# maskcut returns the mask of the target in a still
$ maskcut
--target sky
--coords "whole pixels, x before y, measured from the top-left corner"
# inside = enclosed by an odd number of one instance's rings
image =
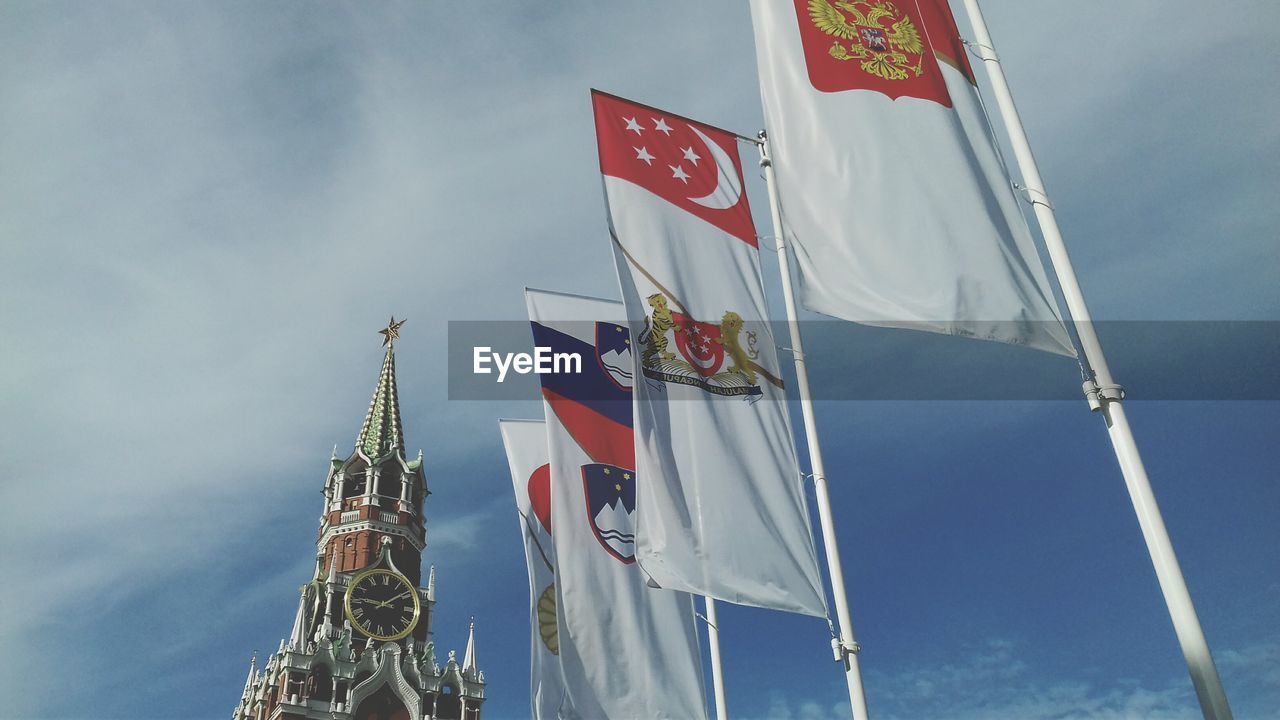
[[[0,378],[1,642],[0,718],[226,718],[238,699],[251,653],[272,651],[291,626],[298,587],[308,580],[330,449],[350,452],[382,360],[377,332],[391,315],[409,318],[397,347],[400,397],[410,452],[423,448],[429,485],[427,562],[438,567],[436,648],[462,650],[473,615],[490,719],[528,715],[527,583],[497,417],[537,417],[536,402],[450,401],[445,382],[448,320],[522,320],[525,285],[616,298],[587,92],[592,86],[750,135],[762,126],[750,18],[743,2],[556,3],[328,2],[1,2],[0,10]],[[1280,710],[1280,463],[1274,321],[1280,320],[1280,96],[1270,79],[1280,73],[1280,7],[1256,0],[1212,8],[1185,0],[1065,3],[988,1],[984,8],[1094,317],[1127,322],[1102,328],[1138,441],[1236,718],[1273,718]],[[1078,400],[1002,396],[998,365],[966,369],[992,399],[825,399],[817,407],[870,711],[881,720],[1197,718],[1195,697],[1102,423]],[[719,605],[730,716],[805,720],[847,716],[847,698],[821,620]],[[819,388],[946,375],[956,340],[874,328],[851,346],[813,330],[806,338]],[[1252,321],[1256,342],[1207,369],[1202,358],[1222,321]],[[1162,328],[1161,321],[1191,321],[1174,337],[1126,354],[1130,327]],[[1080,381],[1072,362],[1044,355],[1040,372],[1069,399]],[[763,253],[770,300],[781,318],[775,256]],[[758,227],[768,227],[763,186],[748,178]],[[1244,391],[1226,394],[1214,380],[1226,372]],[[1167,392],[1180,376],[1199,378],[1193,390]],[[1161,376],[1165,391],[1144,386],[1143,367]]]

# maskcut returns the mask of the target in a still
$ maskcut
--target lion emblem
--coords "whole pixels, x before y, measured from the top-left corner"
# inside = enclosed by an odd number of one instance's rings
[[[753,385],[757,383],[757,376],[755,370],[759,366],[753,361],[760,356],[754,346],[756,339],[755,333],[748,332],[748,350],[744,350],[740,344],[739,338],[743,325],[743,321],[740,315],[733,311],[729,311],[724,314],[720,326],[720,336],[714,341],[723,346],[732,363],[726,371],[732,373],[736,372],[744,376],[749,383]]]

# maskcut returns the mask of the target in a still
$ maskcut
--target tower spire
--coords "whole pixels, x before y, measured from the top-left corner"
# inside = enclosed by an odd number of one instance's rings
[[[464,674],[469,672],[474,673],[478,671],[475,644],[475,628],[474,617],[471,620],[468,639],[464,656],[462,671]]]
[[[256,652],[254,652],[251,658],[251,662],[244,689],[241,698],[246,699],[250,696],[257,671],[256,666]]]
[[[388,326],[379,332],[384,336],[383,344],[387,350],[367,415],[355,445],[369,458],[380,458],[395,449],[403,449],[403,439],[395,371],[394,343],[399,337],[399,330],[406,320],[396,321],[393,315]]]
[[[303,652],[306,648],[306,612],[308,589],[307,585],[300,588],[300,598],[298,607],[290,637],[288,649],[297,652]]]

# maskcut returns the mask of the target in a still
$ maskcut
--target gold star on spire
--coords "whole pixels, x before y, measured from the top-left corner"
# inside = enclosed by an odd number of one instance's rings
[[[394,341],[399,340],[399,330],[406,320],[402,320],[397,322],[392,315],[390,321],[386,328],[378,332],[384,336],[383,347],[393,346]]]

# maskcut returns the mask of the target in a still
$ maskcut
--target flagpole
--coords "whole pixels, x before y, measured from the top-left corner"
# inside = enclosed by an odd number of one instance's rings
[[[964,0],[980,55],[987,70],[1004,124],[1007,128],[1028,197],[1032,203],[1049,254],[1088,363],[1095,377],[1084,385],[1090,408],[1102,414],[1163,594],[1205,718],[1209,720],[1231,720],[1232,713],[1183,576],[1122,405],[1124,390],[1114,382],[1075,274],[1034,157],[977,0]]]
[[[854,720],[868,720],[868,712],[858,659],[859,647],[854,638],[821,449],[818,437],[790,271],[788,255],[780,217],[778,196],[766,132],[760,131],[758,146],[769,194],[773,228],[797,379],[797,387],[813,475],[820,522],[840,634],[833,642],[837,662],[843,662]]]
[[[723,680],[723,672],[720,649],[717,613],[714,599],[708,596],[704,597],[706,613],[705,621],[708,628],[708,642],[710,650],[716,715],[717,720],[728,720],[726,696]]]

